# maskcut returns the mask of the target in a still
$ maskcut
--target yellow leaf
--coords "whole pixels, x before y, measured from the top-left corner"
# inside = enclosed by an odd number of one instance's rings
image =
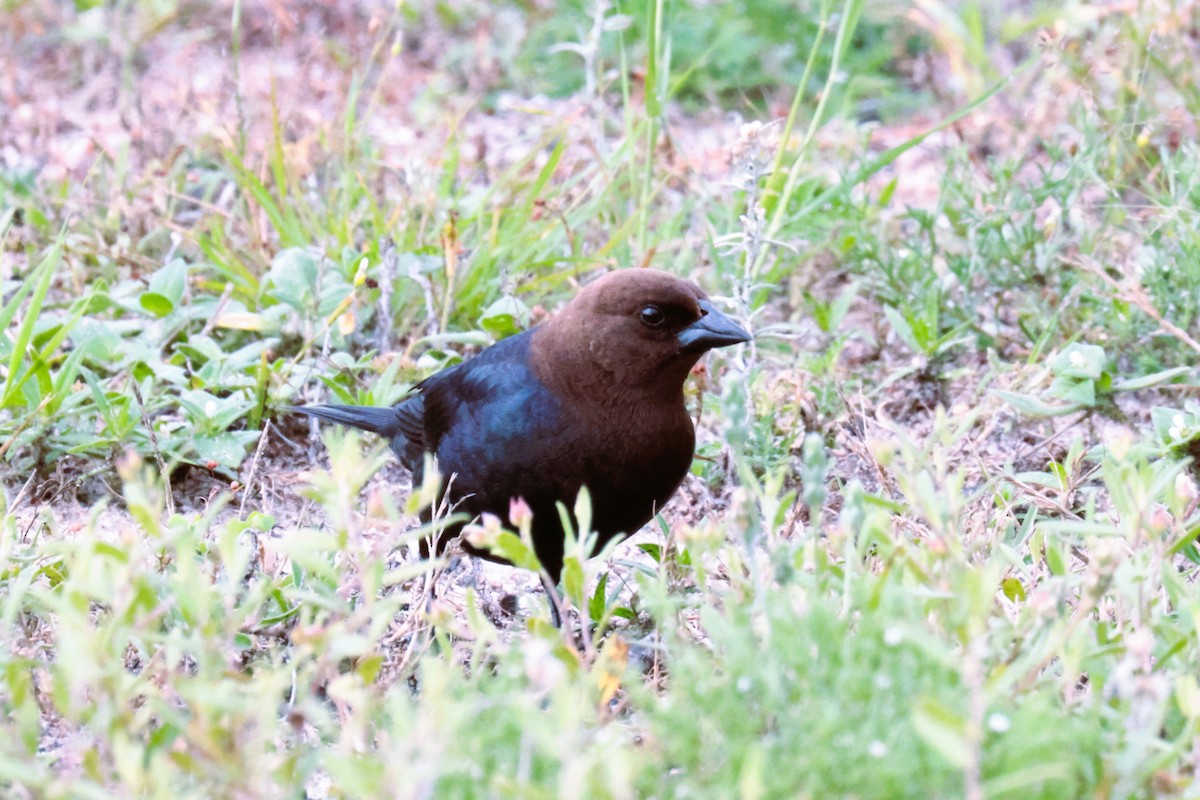
[[[601,652],[596,665],[597,683],[601,693],[600,700],[600,705],[607,705],[612,699],[620,687],[620,681],[625,671],[628,662],[629,646],[624,640],[616,636],[607,640]]]
[[[351,308],[353,301],[353,295],[349,295],[343,299],[330,315],[327,317],[326,324],[332,326],[334,322],[338,322],[340,330],[345,334],[353,331],[354,327],[353,312],[348,315],[351,316],[349,331],[346,328],[346,322],[342,318]]]
[[[215,323],[217,327],[240,330],[255,331],[263,331],[266,327],[266,322],[262,315],[248,312],[230,312],[219,315]]]

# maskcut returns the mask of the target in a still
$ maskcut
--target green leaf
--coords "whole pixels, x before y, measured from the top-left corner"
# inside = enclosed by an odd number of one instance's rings
[[[152,731],[147,742],[145,755],[148,760],[159,751],[169,748],[178,737],[181,731],[178,727],[173,724],[168,723],[166,724],[161,724]]]
[[[193,441],[196,454],[201,462],[215,462],[219,466],[234,468],[239,467],[246,454],[249,442],[253,442],[258,436],[258,432],[229,432],[206,436],[196,436]]]
[[[84,352],[86,362],[106,367],[119,360],[124,355],[122,347],[124,341],[111,322],[91,318],[84,318],[69,332],[69,337],[75,348]]]
[[[578,558],[574,556],[567,556],[564,560],[562,578],[564,590],[569,600],[578,608],[582,608],[584,604],[584,571]]]
[[[540,563],[532,549],[527,546],[517,535],[509,531],[502,531],[488,547],[490,552],[503,558],[518,567],[536,572],[540,570]]]
[[[641,543],[637,545],[637,548],[650,555],[656,563],[661,564],[661,546],[656,543]]]
[[[898,176],[891,179],[881,191],[877,200],[877,206],[884,209],[890,202],[898,185]]]
[[[275,127],[275,139],[273,143],[271,164],[273,173],[278,184],[280,193],[285,195],[278,203],[254,171],[247,167],[233,150],[225,150],[226,162],[233,170],[238,183],[245,192],[251,195],[271,221],[284,244],[293,247],[301,245],[307,241],[306,232],[296,211],[296,204],[286,197],[287,189],[286,176],[280,168],[282,160],[279,148],[281,140],[278,128],[278,115],[273,115],[272,120]]]
[[[280,251],[275,257],[267,274],[269,284],[268,293],[276,299],[299,311],[308,312],[316,308],[318,298],[319,262],[317,256],[306,248],[294,247]]]
[[[1057,377],[1046,392],[1051,396],[1082,407],[1093,407],[1096,403],[1096,384],[1091,380],[1082,380],[1065,377]]]
[[[1076,537],[1116,537],[1122,535],[1121,527],[1113,523],[1093,520],[1072,520],[1059,519],[1055,520],[1044,520],[1040,524],[1047,531],[1061,535]]]
[[[1136,391],[1154,386],[1171,380],[1179,376],[1189,373],[1193,368],[1182,366],[1161,371],[1137,378],[1115,381],[1111,387],[1114,392]]]
[[[1181,712],[1190,719],[1200,718],[1200,684],[1194,674],[1182,674],[1175,678],[1175,698]]]
[[[884,306],[884,314],[903,343],[913,352],[920,354],[924,351],[910,321],[903,316],[899,310],[891,306]]]
[[[1197,431],[1195,421],[1192,415],[1174,408],[1158,407],[1153,407],[1150,412],[1152,426],[1156,434],[1161,441],[1168,444],[1187,441],[1193,437]]]
[[[375,653],[364,657],[358,660],[355,666],[356,671],[364,682],[369,685],[375,682],[379,674],[384,663],[384,659],[381,654]]]
[[[1077,404],[1062,406],[1052,405],[1030,395],[1022,394],[1001,390],[993,390],[996,395],[1012,406],[1019,412],[1027,416],[1038,417],[1049,417],[1060,416],[1076,412],[1087,407]]]
[[[1026,471],[1013,474],[1013,478],[1027,484],[1041,486],[1057,490],[1062,489],[1062,482],[1059,476],[1050,472],[1042,471]]]
[[[593,593],[588,605],[589,618],[592,620],[599,620],[603,617],[607,600],[606,590],[608,578],[608,572],[605,572],[600,575]]]
[[[330,586],[336,586],[339,579],[339,572],[333,564],[334,554],[338,549],[338,539],[329,533],[307,529],[296,529],[285,534],[282,538],[267,540],[270,548],[291,560],[294,584],[299,587],[311,582],[304,580],[301,576],[318,579]]]
[[[1011,601],[1016,602],[1026,600],[1026,593],[1020,580],[1013,577],[1008,577],[1003,580],[1001,584],[1001,588],[1006,597]]]
[[[0,323],[6,324],[15,314],[28,289],[32,286],[32,295],[24,317],[15,333],[2,400],[0,406],[11,407],[15,404],[16,395],[24,381],[29,377],[27,371],[20,368],[30,342],[52,279],[61,260],[63,248],[61,235],[34,271],[0,312]]]
[[[1055,375],[1081,379],[1096,380],[1100,378],[1104,370],[1107,359],[1104,349],[1095,345],[1076,343],[1065,348],[1053,357],[1050,366]]]
[[[581,486],[574,505],[573,509],[577,530],[575,531],[577,538],[583,539],[590,533],[593,520],[592,505],[589,491],[586,486]]]
[[[1067,573],[1067,561],[1060,547],[1047,541],[1044,552],[1047,565],[1053,575],[1061,577]]]
[[[185,293],[188,270],[187,264],[181,259],[174,259],[153,274],[150,279],[147,291],[143,293],[139,299],[139,303],[143,309],[158,317],[166,316],[179,306]]]
[[[164,317],[173,311],[174,306],[169,299],[162,295],[150,292],[142,293],[139,299],[139,303],[144,310],[159,318]]]
[[[964,769],[970,761],[970,751],[966,741],[964,719],[933,699],[926,699],[913,710],[913,724],[917,735],[948,762],[957,768]]]
[[[498,338],[502,338],[515,334],[528,327],[530,320],[530,312],[527,306],[515,297],[505,296],[492,303],[484,312],[479,321],[481,327]]]

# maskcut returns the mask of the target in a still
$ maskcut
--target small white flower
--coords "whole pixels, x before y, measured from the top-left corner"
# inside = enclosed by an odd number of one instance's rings
[[[875,758],[883,758],[888,754],[889,750],[886,744],[878,740],[873,740],[868,747],[868,753]]]
[[[1011,720],[1007,715],[997,712],[990,715],[987,719],[987,727],[994,732],[999,733],[1003,733],[1007,731],[1011,728]]]
[[[902,630],[899,626],[890,626],[885,630],[883,638],[886,645],[894,647],[898,645],[904,640],[904,634]]]
[[[205,405],[204,411],[207,417],[213,418],[217,412],[217,406],[215,400],[209,400]]]
[[[1076,350],[1071,353],[1069,359],[1072,366],[1080,368],[1086,365],[1086,360],[1083,354],[1080,351]]]
[[[1186,503],[1192,503],[1200,494],[1200,489],[1192,478],[1184,472],[1176,476],[1175,485],[1175,491],[1180,500]]]

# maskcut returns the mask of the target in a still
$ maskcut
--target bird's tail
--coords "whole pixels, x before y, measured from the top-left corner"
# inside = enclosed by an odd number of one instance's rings
[[[315,406],[293,406],[288,410],[372,432],[390,438],[400,433],[397,415],[392,407],[373,407],[338,405],[317,405]]]

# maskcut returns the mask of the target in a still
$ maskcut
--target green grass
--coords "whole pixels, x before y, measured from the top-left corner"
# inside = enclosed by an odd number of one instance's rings
[[[64,140],[0,167],[0,452],[4,488],[0,567],[0,794],[16,797],[1154,797],[1195,795],[1200,734],[1200,499],[1194,465],[1200,434],[1193,368],[1200,339],[1193,57],[1179,21],[1020,10],[989,2],[876,9],[855,0],[808,9],[763,2],[529,6],[446,2],[363,19],[352,10],[238,8],[234,19],[182,1],[71,9],[27,2],[0,10],[10,68],[37,75],[43,98],[102,87],[146,130],[123,150],[98,122],[94,162],[64,166]],[[554,630],[544,596],[523,596],[517,616],[501,613],[491,577],[415,558],[416,510],[432,486],[407,491],[383,444],[334,431],[319,439],[281,410],[298,401],[392,404],[419,379],[537,321],[598,271],[646,263],[693,277],[757,332],[754,346],[712,356],[688,393],[701,422],[699,454],[684,490],[640,545],[567,561],[566,601],[595,628]],[[219,126],[182,126],[137,116],[163,100],[143,76],[181,47],[233,92]],[[321,66],[260,87],[262,62]],[[522,539],[508,533],[497,544],[522,561]],[[733,110],[769,125],[728,124]]]

